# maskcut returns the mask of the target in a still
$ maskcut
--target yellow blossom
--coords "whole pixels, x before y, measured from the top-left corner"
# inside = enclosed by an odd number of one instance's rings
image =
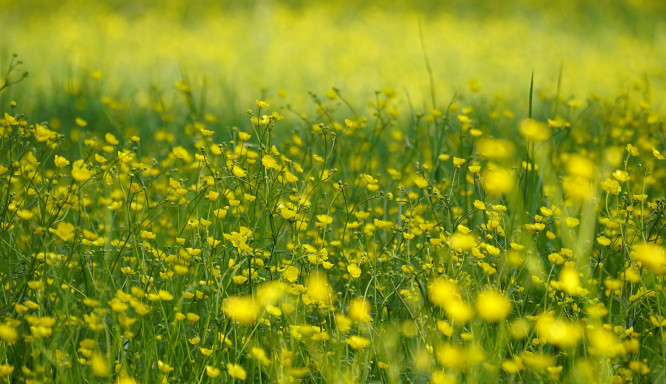
[[[456,232],[451,236],[449,240],[449,244],[450,248],[456,251],[461,252],[470,250],[477,245],[477,240],[475,236],[470,233],[466,233]]]
[[[358,350],[363,349],[369,345],[370,345],[371,341],[371,340],[361,336],[353,335],[347,339],[347,344],[353,348],[351,349]]]
[[[11,345],[16,341],[18,340],[18,331],[9,323],[0,323],[0,339],[6,342],[10,345]]]
[[[547,313],[540,316],[536,323],[536,330],[540,337],[544,337],[548,343],[562,347],[570,347],[576,345],[581,339],[583,335],[581,327],[576,323],[565,320],[555,318],[552,313]]]
[[[76,125],[80,127],[85,127],[87,126],[87,122],[83,119],[79,117],[76,117],[75,120]]]
[[[359,268],[356,264],[352,263],[347,266],[347,270],[351,276],[351,277],[355,279],[359,277],[361,277],[360,276],[362,272],[361,268]]]
[[[307,292],[310,297],[318,303],[325,304],[329,304],[335,301],[335,296],[330,285],[329,286],[328,280],[323,272],[317,271],[311,273],[308,279],[307,288]]]
[[[206,375],[211,378],[215,378],[219,376],[221,373],[220,369],[212,366],[210,365],[206,365],[205,368]]]
[[[529,119],[522,120],[519,126],[519,131],[522,136],[527,140],[536,142],[540,142],[545,141],[549,139],[551,134],[549,126],[542,122],[539,122],[533,119]]]
[[[241,178],[245,177],[247,174],[241,167],[234,165],[231,170],[232,174],[236,177]]]
[[[263,156],[261,161],[265,168],[274,169],[278,169],[278,164],[276,160],[270,155],[267,154]]]
[[[473,317],[474,313],[473,307],[459,298],[457,298],[445,304],[445,311],[448,318],[453,321],[460,324],[465,324],[469,322]]]
[[[659,275],[666,275],[666,250],[660,245],[649,243],[640,243],[632,247],[632,258]]]
[[[453,157],[453,163],[456,168],[460,168],[464,163],[465,165],[466,160],[463,158]]]
[[[505,194],[511,191],[516,183],[515,177],[512,171],[491,164],[485,168],[482,174],[483,186],[488,193],[492,195],[500,195]]]
[[[230,318],[239,324],[245,326],[251,326],[256,322],[259,312],[259,307],[256,305],[252,296],[232,296],[225,299],[222,306],[223,312]]]
[[[263,365],[269,365],[271,361],[270,360],[267,356],[267,355],[264,349],[256,347],[252,347],[251,349],[251,353],[253,357],[260,361]]]
[[[49,232],[50,232],[56,235],[66,242],[71,240],[75,237],[76,228],[73,224],[65,222],[59,222],[56,228],[57,229],[49,228]]]
[[[287,267],[283,273],[284,278],[291,283],[294,283],[298,278],[300,274],[300,273],[299,269],[291,265]]]
[[[246,378],[247,374],[244,368],[238,364],[228,363],[227,368],[229,375],[236,379],[243,380],[247,379]]]
[[[56,167],[61,168],[66,166],[70,164],[70,162],[64,157],[57,155],[55,155],[54,159],[54,163]]]
[[[103,355],[99,353],[94,353],[91,359],[90,364],[92,369],[95,376],[102,377],[107,377],[111,374],[111,370],[107,360]]]
[[[55,140],[57,136],[56,132],[54,132],[50,130],[44,126],[40,124],[36,124],[35,127],[35,132],[34,134],[38,142],[44,142],[50,140]]]
[[[565,220],[566,225],[571,228],[577,227],[578,226],[580,222],[579,219],[578,219],[574,217],[567,217]]]
[[[76,160],[72,165],[72,169],[71,174],[74,179],[78,182],[84,182],[92,177],[92,171],[88,170],[86,165],[83,160]]]
[[[476,307],[480,317],[489,322],[498,322],[503,320],[510,314],[512,307],[511,302],[502,294],[494,290],[489,289],[482,292],[477,296]]]
[[[371,306],[367,299],[363,298],[356,298],[351,301],[348,314],[351,319],[355,321],[364,323],[366,322],[370,322],[373,320],[370,313],[371,310]]]

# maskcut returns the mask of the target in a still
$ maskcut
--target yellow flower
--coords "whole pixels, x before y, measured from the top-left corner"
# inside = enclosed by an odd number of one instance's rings
[[[185,162],[191,162],[192,158],[191,154],[183,147],[181,146],[177,146],[173,148],[172,152],[174,156],[175,157],[184,161]]]
[[[555,265],[559,265],[563,264],[565,260],[563,256],[561,254],[557,253],[552,253],[548,255],[548,259],[551,263]]]
[[[282,310],[279,308],[269,304],[270,305],[266,305],[266,311],[270,314],[274,316],[281,316],[282,314]]]
[[[555,289],[562,290],[571,295],[583,295],[588,292],[581,286],[580,279],[578,273],[575,268],[571,267],[564,267],[560,273],[558,281],[552,281],[551,283]]]
[[[593,355],[599,356],[614,357],[617,355],[621,355],[625,353],[625,348],[616,335],[610,331],[602,328],[598,328],[588,332],[587,338],[590,343],[589,351]]]
[[[75,235],[76,228],[73,224],[64,222],[59,222],[56,228],[57,229],[49,228],[49,232],[53,233],[59,237],[64,241],[69,241],[73,239]]]
[[[635,157],[639,155],[639,153],[638,149],[631,144],[627,144],[625,148],[626,150],[630,155]]]
[[[261,363],[265,365],[269,365],[270,363],[270,359],[268,359],[266,352],[261,348],[256,347],[252,347],[251,349],[251,353],[253,357],[260,361]]]
[[[449,242],[449,247],[454,250],[460,252],[466,251],[470,250],[476,246],[476,237],[470,233],[466,233],[456,232],[450,237]]]
[[[158,368],[161,372],[166,373],[172,372],[174,368],[167,363],[162,362],[164,361],[158,360]]]
[[[518,356],[517,358],[510,360],[504,360],[501,364],[502,370],[506,373],[510,375],[517,373],[525,368],[523,364],[522,365],[522,361]]]
[[[44,142],[48,140],[55,140],[57,136],[57,134],[44,126],[40,124],[36,124],[35,127],[35,132],[34,134],[38,142]]]
[[[482,176],[483,184],[484,188],[489,194],[498,196],[499,195],[505,194],[511,191],[516,183],[514,175],[512,171],[490,164],[486,169],[485,167]]]
[[[236,177],[241,178],[245,177],[248,174],[243,169],[238,166],[234,165],[231,170],[232,174]]]
[[[8,323],[4,323],[0,324],[0,339],[1,339],[11,345],[16,341],[18,340],[18,333],[15,328]]]
[[[610,245],[611,241],[610,239],[604,236],[600,236],[595,240],[602,246],[606,246]]]
[[[331,216],[324,214],[320,214],[322,215],[316,215],[316,216],[318,223],[325,224],[323,225],[330,224],[333,222],[333,218]]]
[[[613,180],[609,178],[609,179],[604,180],[601,184],[602,189],[608,193],[610,194],[614,194],[616,195],[620,193],[622,189],[621,186],[618,181],[614,180]]]
[[[300,274],[300,273],[299,269],[295,267],[290,265],[284,270],[283,275],[284,278],[291,283],[294,283],[298,278]]]
[[[529,321],[523,318],[519,318],[512,321],[509,326],[509,332],[513,338],[518,339],[523,339],[528,336],[531,328]]]
[[[460,370],[464,371],[484,361],[485,355],[479,346],[475,345],[464,346],[447,343],[440,346],[437,350],[437,360],[445,367],[452,369]]]
[[[125,150],[121,151],[117,152],[118,159],[119,159],[121,163],[126,163],[124,164],[131,162],[134,158],[135,154],[130,150]]]
[[[484,202],[477,200],[476,199],[473,203],[474,207],[480,210],[485,210],[486,208],[486,206]]]
[[[208,365],[206,365],[205,370],[207,376],[211,378],[215,378],[219,376],[221,372],[219,368],[216,368],[212,366]]]
[[[159,290],[158,293],[159,299],[163,301],[170,301],[173,299],[173,295],[171,294],[167,291],[163,290]]]
[[[241,380],[245,380],[247,375],[246,372],[243,367],[237,364],[229,363],[227,365],[227,369],[230,376],[237,379]]]
[[[373,321],[371,314],[371,305],[366,299],[362,298],[356,298],[351,301],[349,311],[348,313],[349,317],[355,321],[364,323]]]
[[[190,323],[194,323],[197,322],[200,318],[200,316],[196,314],[189,312],[186,315],[186,317]]]
[[[567,159],[566,166],[567,171],[569,175],[587,180],[592,180],[596,178],[598,174],[598,167],[596,163],[587,157],[577,154],[573,154]]]
[[[499,322],[505,319],[511,312],[512,306],[510,301],[502,294],[494,290],[489,289],[482,292],[477,296],[476,307],[480,317],[489,322]]]
[[[449,322],[443,320],[439,320],[436,324],[438,331],[444,335],[449,337],[452,336],[454,330],[452,326]]]
[[[347,270],[351,276],[351,277],[355,279],[361,276],[362,271],[356,264],[352,263],[347,266]]]
[[[643,243],[632,246],[632,258],[642,264],[642,266],[646,267],[659,275],[666,275],[666,250],[660,245],[648,243]]]
[[[260,100],[256,100],[256,104],[261,108],[268,108],[270,106],[267,102]]]
[[[547,369],[547,368],[555,365],[557,361],[555,357],[551,355],[546,354],[539,352],[524,351],[520,356],[522,361],[524,365],[536,371],[542,371]]]
[[[80,117],[76,117],[75,120],[76,125],[80,127],[85,127],[87,126],[87,122],[81,118]]]
[[[536,142],[540,142],[548,140],[550,138],[551,130],[549,126],[544,123],[529,118],[522,121],[519,126],[519,131],[522,136],[527,140]]]
[[[121,375],[117,380],[115,383],[116,384],[139,384],[139,382],[135,380],[136,379],[130,377],[124,376],[121,373]]]
[[[70,162],[64,157],[57,155],[55,155],[54,162],[55,166],[59,168],[65,167],[66,166],[70,164]]]
[[[468,304],[459,298],[455,298],[455,299],[449,302],[445,305],[445,309],[447,317],[451,320],[460,324],[465,324],[470,321],[474,314],[473,308]]]
[[[511,141],[502,139],[488,138],[483,138],[478,141],[477,146],[477,150],[483,157],[491,159],[505,159],[510,157],[514,155],[515,149],[515,145]]]
[[[110,145],[114,146],[115,145],[119,144],[119,142],[113,133],[107,132],[104,137],[106,142]]]
[[[18,217],[24,220],[28,220],[32,218],[34,215],[34,213],[28,210],[22,209],[20,211],[19,209],[16,213]]]
[[[311,273],[308,279],[307,286],[307,293],[316,303],[320,304],[324,304],[328,305],[335,301],[335,296],[333,291],[324,273],[319,271],[314,271],[316,272]]]
[[[581,177],[567,176],[562,177],[562,186],[565,192],[565,194],[573,200],[581,202],[588,200],[594,197],[596,191],[594,184],[590,181]],[[616,180],[612,182],[617,183]],[[619,183],[618,186],[619,189]]]
[[[419,188],[424,188],[430,185],[430,184],[427,179],[422,176],[418,176],[414,181],[415,185]]]
[[[213,349],[201,347],[198,347],[198,348],[202,355],[207,356],[205,357],[211,356],[214,351]]]
[[[256,322],[259,312],[259,307],[254,303],[254,299],[249,295],[247,296],[232,296],[225,299],[223,303],[222,309],[226,316],[227,316],[239,324],[245,326],[251,326]]]
[[[266,169],[267,168],[278,169],[278,164],[276,160],[271,156],[267,154],[262,157],[262,163]]]
[[[355,350],[359,350],[364,348],[368,346],[371,342],[371,340],[361,336],[353,335],[348,338],[347,343],[349,345]]]
[[[95,376],[102,377],[108,377],[111,373],[110,367],[107,360],[103,355],[99,353],[94,353],[90,361],[90,365],[92,369]]]
[[[4,117],[8,124],[13,125],[18,125],[19,123],[14,117],[5,112]]]
[[[456,168],[460,168],[464,163],[465,165],[466,160],[462,158],[454,157],[453,159],[453,163]]]
[[[545,338],[548,343],[561,347],[570,347],[576,345],[581,339],[583,335],[581,327],[577,324],[569,321],[554,318],[553,314],[550,312],[540,316],[536,323],[536,329],[539,336]]]
[[[224,208],[220,208],[213,211],[214,215],[219,219],[221,219],[225,218],[228,211],[229,210]]]
[[[574,217],[567,217],[565,220],[567,226],[571,228],[573,228],[579,225],[580,222],[579,219],[578,219]]]
[[[456,299],[457,293],[457,286],[449,281],[441,278],[433,281],[428,285],[428,297],[431,302],[436,305],[440,307],[444,307],[450,302]]]
[[[72,169],[71,174],[75,181],[80,182],[84,182],[92,177],[92,171],[88,170],[86,165],[83,160],[76,160],[72,165]]]

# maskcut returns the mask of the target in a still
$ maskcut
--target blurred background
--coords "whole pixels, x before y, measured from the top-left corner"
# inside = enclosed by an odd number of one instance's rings
[[[13,52],[18,52],[30,76],[21,87],[32,91],[22,106],[34,109],[62,91],[75,94],[95,76],[101,94],[116,97],[132,97],[138,103],[146,102],[150,89],[173,91],[175,82],[184,79],[195,89],[205,89],[209,105],[243,113],[257,98],[274,99],[281,88],[295,105],[308,99],[308,90],[320,95],[336,86],[351,100],[372,100],[374,91],[391,86],[402,99],[419,106],[430,102],[430,84],[425,57],[431,66],[436,92],[444,106],[453,95],[480,92],[490,97],[526,99],[533,70],[536,93],[555,94],[561,70],[561,96],[565,99],[618,94],[619,90],[642,89],[650,103],[662,103],[666,39],[666,2],[661,0],[455,1],[337,1],[333,2],[256,0],[252,1],[102,1],[0,0],[0,68],[6,69]]]

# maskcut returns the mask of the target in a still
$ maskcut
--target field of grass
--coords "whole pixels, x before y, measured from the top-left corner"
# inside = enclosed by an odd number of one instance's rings
[[[299,1],[162,1],[0,1],[0,248],[0,383],[639,383],[666,382],[666,250],[665,246],[666,118],[666,8],[659,0],[559,1],[557,6],[534,0],[405,3],[393,1],[323,3]]]

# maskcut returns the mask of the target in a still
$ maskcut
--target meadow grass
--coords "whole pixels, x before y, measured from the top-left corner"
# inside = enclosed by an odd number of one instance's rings
[[[126,91],[121,74],[83,66],[68,77],[53,78],[53,90],[33,90],[17,54],[5,62],[0,109],[0,381],[34,383],[118,383],[191,382],[314,383],[659,382],[666,379],[664,200],[666,180],[663,97],[652,78],[640,78],[615,93],[564,96],[567,68],[562,64],[552,87],[539,86],[540,73],[522,72],[510,95],[487,94],[477,79],[466,80],[459,93],[441,90],[427,36],[421,37],[420,76],[426,85],[423,100],[413,100],[410,91],[391,88],[341,87],[318,93],[264,89],[248,100],[246,91],[229,94],[236,112],[210,94],[210,82],[192,80],[185,68],[174,81]]]

